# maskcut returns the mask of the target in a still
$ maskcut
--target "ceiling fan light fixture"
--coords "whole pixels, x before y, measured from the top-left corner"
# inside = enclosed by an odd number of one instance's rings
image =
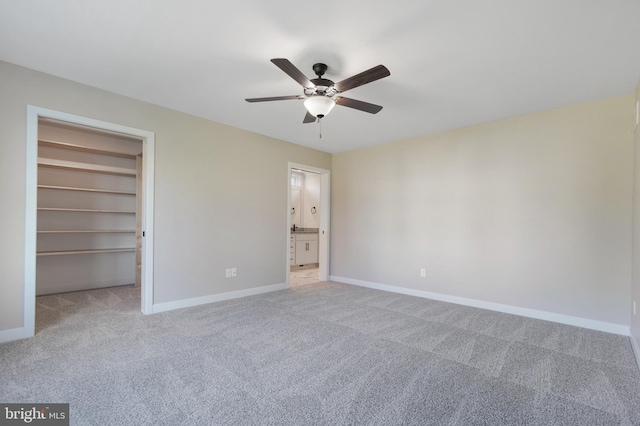
[[[332,98],[322,95],[314,95],[309,97],[304,101],[304,105],[310,114],[317,118],[321,118],[325,116],[332,110],[336,103]]]
[[[336,104],[371,114],[375,114],[382,110],[381,106],[341,96],[344,92],[391,75],[389,71],[384,65],[379,65],[336,83],[323,77],[328,68],[326,64],[317,63],[312,66],[317,78],[309,79],[286,58],[275,58],[270,61],[303,87],[303,94],[299,95],[277,96],[244,99],[249,103],[260,102],[290,100],[304,100],[304,105],[307,110],[302,123],[312,123],[327,115]]]

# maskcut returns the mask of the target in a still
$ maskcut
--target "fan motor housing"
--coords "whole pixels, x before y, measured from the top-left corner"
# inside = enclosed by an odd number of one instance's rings
[[[304,92],[306,96],[318,95],[322,95],[331,97],[337,94],[337,92],[335,89],[334,82],[327,79],[318,78],[310,80],[314,87],[308,88],[304,88]]]
[[[318,78],[314,79],[309,80],[317,87],[323,87],[328,88],[334,85],[334,82],[330,80],[321,78]]]

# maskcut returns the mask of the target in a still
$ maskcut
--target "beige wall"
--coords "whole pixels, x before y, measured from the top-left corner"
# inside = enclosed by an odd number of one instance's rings
[[[624,96],[334,155],[332,179],[332,276],[426,291],[618,324],[628,325],[631,272],[631,230],[633,147],[630,128],[633,95]],[[426,278],[419,278],[419,268],[426,268]]]
[[[633,203],[634,207],[633,212],[633,279],[631,295],[631,335],[634,343],[639,364],[640,364],[640,124],[634,126],[635,131],[634,136],[634,194]],[[640,102],[640,81],[635,92],[635,102]],[[636,303],[636,315],[633,315],[632,306],[634,300]],[[633,122],[635,124],[635,114]]]
[[[0,331],[22,326],[24,266],[26,104],[30,104],[151,131],[156,133],[155,254],[155,304],[285,282],[287,167],[289,161],[332,170],[332,275],[558,313],[619,324],[630,324],[630,294],[640,303],[640,273],[631,286],[633,147],[632,128],[633,95],[615,98],[335,155],[330,155],[0,62],[0,293]],[[226,267],[238,267],[238,278],[223,278]],[[638,340],[640,325],[635,316],[631,329]],[[427,278],[419,278],[419,268],[427,269]],[[640,260],[633,267],[640,272]]]
[[[331,169],[331,155],[273,139],[61,79],[0,61],[0,240],[0,331],[22,327],[24,267],[26,108],[28,104],[155,132],[155,281],[154,304],[285,282],[288,161]],[[226,267],[237,267],[238,277],[225,279]]]

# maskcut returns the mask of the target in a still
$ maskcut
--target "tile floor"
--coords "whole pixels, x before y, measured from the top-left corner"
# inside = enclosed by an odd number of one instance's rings
[[[294,266],[290,268],[290,287],[299,286],[314,283],[319,281],[319,268],[318,264],[313,264],[300,267],[301,266]]]

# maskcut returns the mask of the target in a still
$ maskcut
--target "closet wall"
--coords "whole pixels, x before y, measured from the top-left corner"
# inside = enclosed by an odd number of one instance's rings
[[[38,131],[38,190],[36,294],[40,295],[121,285],[139,284],[139,275],[136,264],[140,249],[139,191],[142,142],[125,136],[111,134],[51,121],[40,121]]]

